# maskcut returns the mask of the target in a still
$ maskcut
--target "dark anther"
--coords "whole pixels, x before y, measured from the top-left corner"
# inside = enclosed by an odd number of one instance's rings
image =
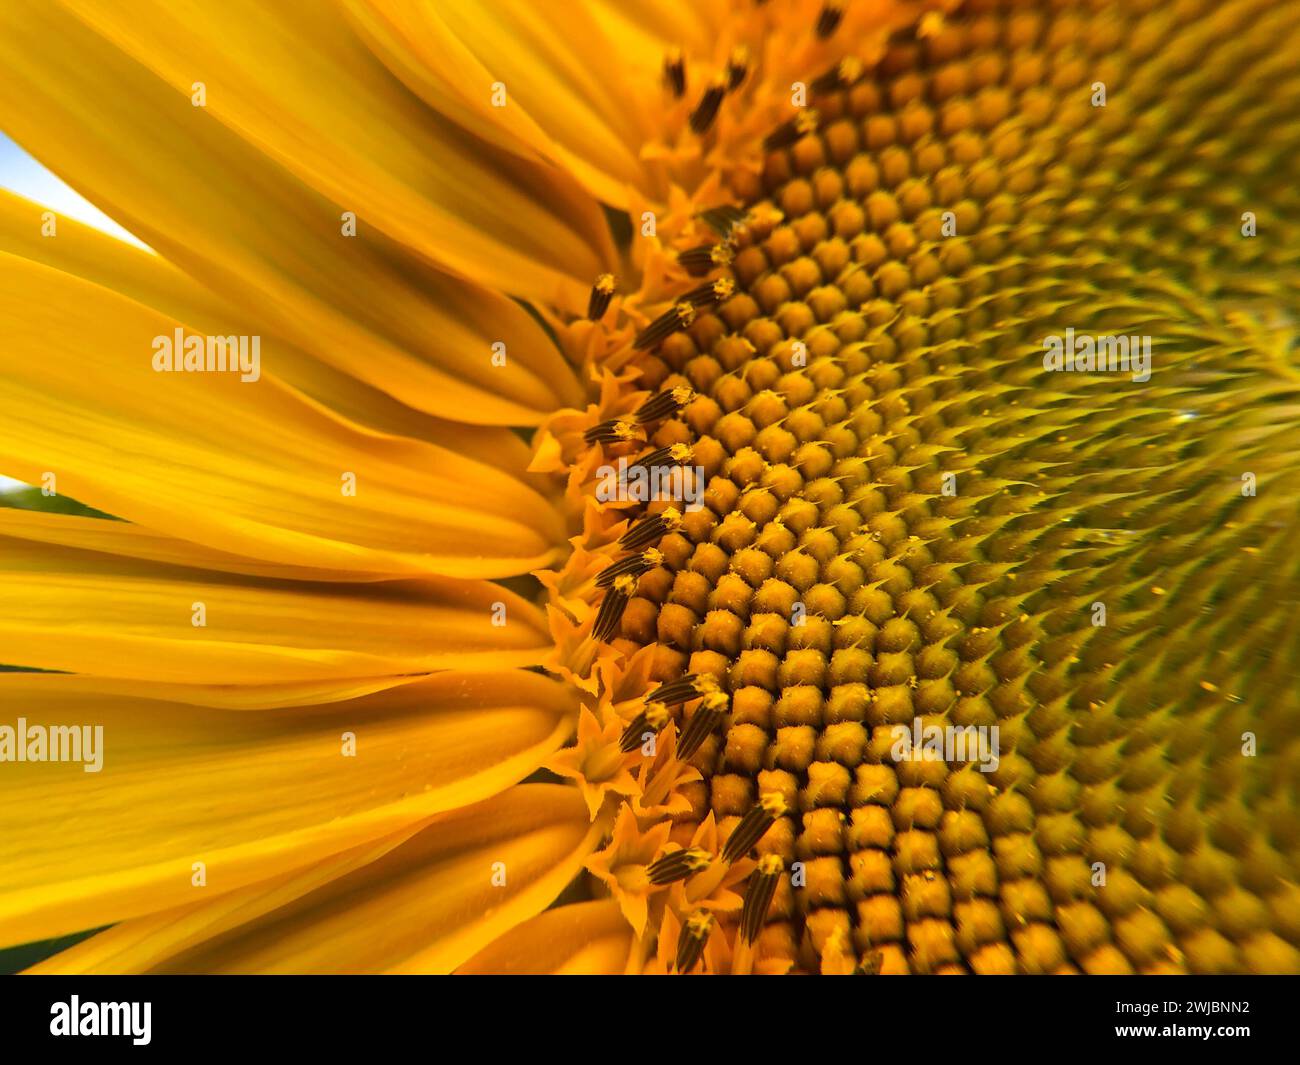
[[[667,706],[661,703],[650,702],[645,708],[626,728],[620,739],[620,750],[624,753],[629,753],[636,749],[645,741],[647,734],[657,734],[666,725],[670,718]]]
[[[608,566],[596,577],[597,587],[608,587],[613,584],[616,578],[625,575],[637,577],[664,561],[662,553],[655,548],[650,548],[640,554],[632,555]]]
[[[770,853],[759,860],[758,867],[752,875],[745,895],[740,923],[740,933],[744,940],[751,943],[755,941],[764,923],[784,866],[780,856]]]
[[[606,273],[599,275],[590,293],[587,315],[588,319],[594,321],[599,320],[604,314],[609,305],[616,288],[616,280],[613,274]]]
[[[659,514],[644,518],[628,528],[620,539],[619,546],[628,549],[635,550],[656,542],[668,533],[676,530],[681,525],[681,516],[675,508],[669,507]]]
[[[818,111],[810,108],[804,110],[778,127],[764,139],[764,149],[772,151],[791,146],[807,135],[816,131],[820,121]]]
[[[647,702],[659,702],[669,706],[677,705],[711,692],[719,691],[718,683],[715,677],[710,674],[692,675],[688,674],[676,680],[665,683],[648,696]]]
[[[610,419],[589,428],[584,432],[583,439],[589,445],[597,443],[623,443],[640,440],[640,431],[635,423],[621,419]]]
[[[591,633],[595,640],[602,642],[608,641],[617,633],[623,614],[635,588],[635,578],[625,576],[616,579],[602,601]]]
[[[735,283],[729,278],[720,278],[701,285],[683,295],[681,299],[689,303],[696,308],[700,308],[724,302],[732,297],[735,291]]]
[[[668,853],[651,864],[647,869],[648,877],[651,883],[660,886],[670,884],[684,879],[708,867],[712,856],[701,848],[691,847]]]
[[[830,0],[823,7],[819,15],[816,25],[817,36],[824,39],[829,37],[833,34],[840,24],[844,14],[843,3]]]
[[[698,217],[704,222],[725,238],[734,227],[742,223],[746,217],[746,211],[738,206],[730,205],[726,205],[699,212]]]
[[[715,80],[706,90],[690,116],[689,122],[691,130],[697,135],[702,135],[708,131],[715,119],[727,90],[727,86],[725,80]]]
[[[679,253],[678,261],[692,276],[702,277],[714,269],[730,265],[734,257],[734,249],[730,243],[724,242],[713,245],[701,245]]]
[[[744,46],[737,46],[732,52],[728,60],[727,69],[727,91],[734,91],[742,84],[748,71],[749,55]]]
[[[696,316],[695,308],[688,302],[680,301],[671,308],[658,317],[638,335],[634,343],[634,347],[642,350],[652,348],[677,331],[688,328],[693,324]]]
[[[845,88],[857,82],[862,73],[862,63],[854,57],[846,57],[839,64],[816,79],[810,84],[815,93],[827,93]]]
[[[688,918],[680,936],[676,961],[676,970],[683,974],[688,973],[700,959],[714,924],[714,918],[706,911],[697,911]]]
[[[751,848],[755,846],[778,817],[786,813],[787,807],[779,792],[767,792],[762,795],[758,804],[751,808],[734,828],[725,845],[722,854],[723,861],[733,862],[747,854]]]
[[[679,386],[656,394],[646,401],[633,414],[638,422],[644,424],[672,416],[694,399],[695,393],[687,386]]]
[[[693,457],[693,448],[689,445],[680,443],[653,450],[643,455],[627,465],[628,471],[640,467],[648,469],[665,466],[671,464],[683,464],[690,461]]]
[[[723,692],[712,692],[705,696],[700,705],[691,716],[683,728],[677,745],[677,757],[681,760],[687,760],[695,754],[708,737],[725,718],[729,703],[728,698]]]
[[[675,49],[664,58],[664,73],[665,81],[674,96],[680,98],[685,94],[686,86],[686,71],[683,57],[680,49]]]

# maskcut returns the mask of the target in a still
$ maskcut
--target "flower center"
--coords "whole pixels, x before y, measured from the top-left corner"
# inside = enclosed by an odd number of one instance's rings
[[[719,217],[720,242],[683,251],[681,264],[704,279],[638,336],[644,382],[653,390],[642,445],[612,422],[592,437],[654,465],[689,464],[703,469],[703,507],[657,502],[627,533],[596,635],[657,648],[647,712],[629,724],[624,750],[675,718],[679,750],[704,778],[683,788],[693,808],[673,819],[692,827],[712,811],[731,858],[756,849],[740,930],[762,950],[814,970],[837,950],[862,971],[1149,971],[1249,967],[1295,954],[1264,920],[1295,871],[1296,813],[1279,800],[1288,760],[1243,755],[1243,735],[1294,735],[1295,699],[1276,699],[1283,671],[1255,620],[1256,589],[1288,561],[1283,532],[1258,522],[1270,506],[1239,490],[1245,472],[1277,463],[1286,421],[1250,411],[1294,388],[1270,354],[1240,329],[1234,307],[1296,303],[1295,248],[1244,236],[1243,210],[1297,215],[1300,199],[1268,162],[1297,132],[1277,132],[1255,64],[1273,70],[1300,17],[1255,2],[1041,11],[982,3],[896,39],[872,71],[847,62],[811,84],[810,109],[769,138],[762,200]],[[683,933],[684,952],[712,927],[702,920]]]

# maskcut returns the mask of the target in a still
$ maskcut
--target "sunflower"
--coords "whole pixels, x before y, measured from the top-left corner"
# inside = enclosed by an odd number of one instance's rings
[[[6,193],[0,200],[0,471],[84,508],[0,510],[0,723],[29,758],[0,765],[0,946],[98,931],[35,966],[38,972],[381,972],[1048,973],[1300,972],[1297,459],[1300,182],[1300,6],[1269,0],[815,0],[325,2],[12,0],[0,12],[0,123],[17,142],[153,251],[136,249]],[[16,738],[102,726],[101,764],[51,761]],[[261,362],[235,374],[211,364],[211,340],[255,339]],[[210,357],[156,361],[169,341]]]

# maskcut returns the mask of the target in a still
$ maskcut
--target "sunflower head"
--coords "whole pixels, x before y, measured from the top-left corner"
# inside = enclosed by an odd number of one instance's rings
[[[615,402],[645,426],[645,443],[588,442],[638,464],[699,463],[704,507],[682,513],[655,499],[625,520],[613,557],[655,541],[663,560],[639,569],[635,593],[600,603],[599,641],[625,662],[647,655],[657,688],[626,710],[625,750],[676,721],[676,750],[701,776],[680,786],[691,811],[668,818],[679,841],[705,816],[718,820],[721,863],[758,853],[741,906],[716,925],[663,894],[683,959],[695,964],[701,936],[719,935],[718,965],[750,972],[754,963],[836,971],[1201,971],[1295,965],[1295,932],[1247,920],[1289,898],[1296,839],[1281,787],[1295,715],[1245,679],[1262,663],[1287,671],[1270,647],[1250,645],[1253,576],[1263,553],[1290,574],[1280,526],[1266,533],[1240,489],[1246,467],[1275,463],[1285,420],[1262,413],[1290,373],[1240,330],[1240,304],[1295,298],[1294,255],[1245,238],[1241,210],[1252,197],[1277,212],[1295,200],[1243,156],[1270,156],[1235,60],[1267,50],[1246,4],[1185,23],[1154,7],[973,4],[923,12],[880,35],[839,36],[840,8],[826,7],[792,55],[818,55],[798,107],[753,136],[760,164],[714,172],[724,206],[705,206],[666,241],[683,287],[628,298],[624,313],[650,317],[633,342],[637,389]],[[707,81],[689,120],[697,137],[729,119],[725,82]],[[1243,838],[1214,828],[1257,804],[1277,810],[1275,828]],[[1263,718],[1278,730],[1277,762],[1242,754]],[[1199,883],[1198,925],[1187,925],[1187,871],[1213,869],[1235,878]],[[773,98],[761,61],[746,67],[747,102]],[[684,57],[675,51],[665,65],[673,96],[685,95]],[[1229,168],[1258,175],[1228,199]],[[1069,341],[1068,370],[1046,356]]]
[[[13,940],[115,925],[45,964],[50,968],[560,971],[711,973],[1300,972],[1300,725],[1294,628],[1297,251],[1300,9],[1264,0],[910,0],[570,5],[562,31],[538,3],[421,5],[339,0],[304,28],[281,6],[136,14],[72,0],[56,8],[32,0],[0,15],[1,100],[19,141],[150,246],[139,253],[72,226],[56,242],[33,239],[25,202],[3,199],[0,311],[14,327],[12,404],[0,399],[0,471],[34,484],[50,463],[89,515],[0,512],[12,585],[5,657],[31,672],[0,674],[0,698],[105,715],[112,725],[104,779],[79,801],[27,770],[15,806],[45,810],[0,890],[0,931]],[[139,348],[169,330],[261,337],[260,381],[153,374]],[[145,807],[155,819],[110,855],[90,845]],[[29,416],[40,396],[66,424],[54,430]],[[373,760],[338,764],[336,733]],[[197,101],[193,70],[228,70]]]

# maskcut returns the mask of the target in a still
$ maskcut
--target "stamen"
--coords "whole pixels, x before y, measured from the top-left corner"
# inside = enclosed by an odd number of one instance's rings
[[[735,283],[729,278],[720,278],[701,285],[685,294],[682,298],[696,308],[718,303],[722,303],[731,298],[735,291]]]
[[[592,631],[592,637],[599,642],[605,642],[612,638],[616,633],[627,605],[635,589],[636,579],[629,576],[623,576],[616,579],[602,601]]]
[[[681,733],[677,748],[677,757],[681,760],[687,760],[695,754],[719,723],[725,719],[729,705],[729,696],[719,691],[709,693],[687,722]]]
[[[642,440],[641,433],[636,424],[622,419],[609,419],[587,429],[584,433],[583,439],[587,444],[602,443],[626,443]]]
[[[851,56],[845,58],[835,67],[813,81],[811,86],[815,93],[823,94],[848,87],[856,83],[864,72],[861,61]]]
[[[664,728],[671,716],[666,705],[652,702],[647,704],[643,712],[636,717],[626,728],[620,740],[620,750],[624,753],[630,753],[637,748],[645,741],[646,733],[656,734]]]
[[[695,391],[687,386],[679,386],[657,394],[645,402],[634,414],[638,422],[645,423],[659,420],[672,415],[695,398]]]
[[[597,576],[596,583],[598,587],[609,587],[619,577],[625,575],[636,577],[662,563],[664,558],[662,552],[655,548],[650,548],[642,553],[622,559],[610,565]]]
[[[682,880],[707,868],[712,860],[711,854],[702,848],[691,847],[670,852],[647,867],[648,878],[652,884],[662,886]]]
[[[773,151],[791,146],[807,135],[817,131],[820,121],[819,113],[814,108],[807,108],[780,126],[764,139],[764,148],[769,151]]]
[[[674,96],[680,98],[685,94],[686,86],[686,72],[683,55],[680,48],[673,48],[664,59],[664,75],[665,81]]]
[[[689,122],[691,130],[698,136],[705,134],[713,124],[727,90],[726,79],[716,78],[706,90],[690,117]]]
[[[734,248],[727,240],[715,245],[701,245],[679,253],[678,261],[692,276],[700,277],[705,275],[715,268],[729,266],[734,258]]]
[[[620,539],[619,546],[628,549],[636,549],[658,541],[664,535],[677,529],[681,523],[681,515],[675,508],[669,507],[659,514],[646,517],[628,529]]]
[[[588,319],[594,321],[598,320],[603,316],[609,305],[616,288],[616,278],[611,273],[602,273],[596,280],[590,293],[587,314]]]
[[[745,896],[740,923],[740,934],[746,942],[754,943],[763,926],[784,866],[781,856],[769,853],[759,860],[758,867],[751,877]]]
[[[727,71],[727,92],[735,91],[743,82],[748,72],[749,56],[748,49],[742,45],[738,45],[733,50],[728,60]]]
[[[700,910],[692,914],[687,920],[681,934],[676,961],[676,970],[683,974],[688,973],[700,959],[715,922],[713,917],[708,911]]]
[[[724,861],[733,862],[744,856],[755,846],[778,817],[784,815],[788,809],[780,792],[764,792],[760,798],[760,802],[747,812],[733,830],[724,847],[722,857]]]
[[[745,220],[747,213],[744,209],[733,205],[725,205],[718,207],[712,208],[699,212],[697,217],[708,225],[725,238],[735,226],[739,225]]]
[[[828,0],[820,13],[816,25],[817,36],[824,39],[829,37],[833,34],[840,24],[844,14],[844,6],[842,0]]]
[[[706,694],[720,691],[717,679],[711,674],[696,675],[688,674],[680,678],[662,685],[648,696],[647,703],[660,702],[668,706],[677,705]]]
[[[689,462],[693,456],[693,449],[690,445],[678,443],[649,452],[628,465],[628,470],[640,467],[651,468],[665,465],[669,463],[683,464]]]
[[[679,302],[657,318],[639,334],[633,346],[638,349],[647,349],[655,346],[677,331],[685,329],[694,323],[696,315],[696,309],[689,302]]]

